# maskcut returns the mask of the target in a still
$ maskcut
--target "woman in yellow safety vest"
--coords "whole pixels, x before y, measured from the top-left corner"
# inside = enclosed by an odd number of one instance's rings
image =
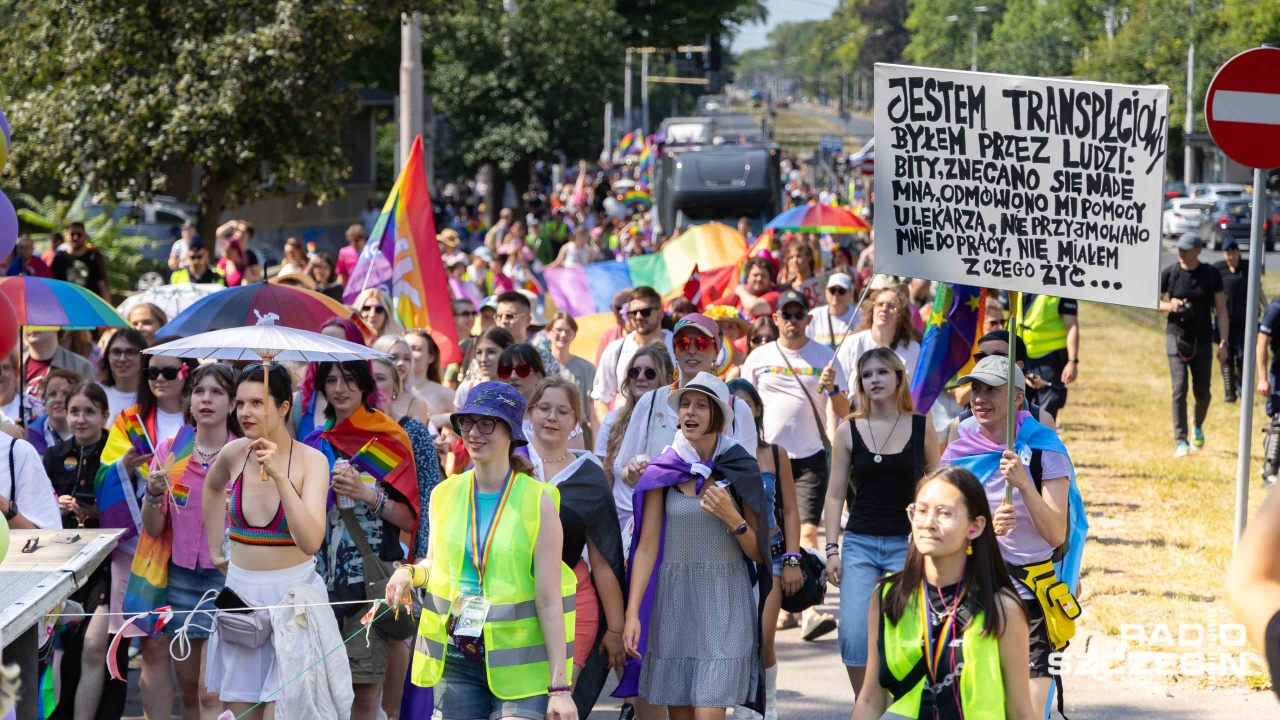
[[[427,558],[416,565],[402,565],[387,584],[387,604],[395,606],[407,604],[410,587],[427,589],[414,652],[411,678],[417,686],[434,687],[436,717],[446,720],[486,717],[577,720],[577,712],[571,694],[569,662],[573,655],[576,581],[573,572],[561,560],[563,536],[559,518],[559,494],[555,487],[533,479],[531,464],[513,451],[527,442],[522,427],[526,401],[511,385],[491,381],[477,384],[450,419],[475,464],[473,470],[443,480],[433,491],[429,505],[431,533]]]
[[[945,720],[1031,720],[1037,716],[1031,701],[1028,665],[1028,627],[1021,603],[1015,594],[992,530],[992,515],[980,482],[968,470],[948,465],[924,477],[917,487],[913,501],[906,510],[914,532],[904,569],[881,580],[871,600],[868,622],[868,668],[879,667],[878,672],[867,672],[851,720],[934,718]]]

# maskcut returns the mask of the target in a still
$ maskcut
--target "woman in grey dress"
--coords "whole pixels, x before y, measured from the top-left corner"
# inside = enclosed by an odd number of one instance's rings
[[[671,447],[647,466],[636,491],[643,494],[643,512],[636,514],[640,532],[635,544],[624,640],[632,659],[640,660],[637,674],[627,673],[638,680],[638,695],[650,705],[667,706],[672,720],[708,720],[725,717],[725,707],[760,703],[759,608],[746,563],[769,563],[768,550],[756,533],[763,493],[758,467],[752,457],[720,431],[732,422],[731,398],[723,381],[702,372],[688,385],[671,395],[669,403],[678,416],[680,430]]]

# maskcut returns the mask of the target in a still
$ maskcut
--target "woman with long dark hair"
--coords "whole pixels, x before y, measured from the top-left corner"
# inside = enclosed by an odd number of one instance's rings
[[[474,470],[447,478],[434,491],[429,505],[432,531],[427,559],[400,567],[387,585],[386,601],[394,607],[407,603],[411,588],[426,588],[433,601],[424,605],[414,651],[412,682],[421,687],[434,687],[436,717],[446,720],[470,720],[487,717],[578,720],[570,685],[570,644],[574,642],[576,584],[572,571],[562,562],[563,534],[557,511],[559,491],[531,477],[532,464],[514,451],[528,442],[523,430],[525,399],[510,385],[485,381],[473,388],[451,420],[474,462]]]
[[[142,510],[142,520],[146,534],[160,538],[168,529],[172,534],[172,552],[168,573],[168,602],[175,614],[163,631],[172,638],[196,608],[212,609],[212,601],[199,605],[207,592],[221,590],[226,579],[210,556],[202,509],[203,487],[208,469],[226,445],[239,436],[240,428],[232,412],[232,401],[235,391],[235,376],[230,366],[221,362],[199,366],[192,373],[188,394],[184,399],[186,423],[173,438],[160,442],[154,454]],[[202,713],[211,714],[221,711],[221,702],[205,688],[200,670],[203,664],[205,643],[212,630],[212,616],[196,614],[184,634],[190,641],[190,653],[175,664],[185,720],[199,720]]]
[[[196,361],[156,355],[141,355],[143,381],[139,386],[136,404],[122,411],[113,422],[95,480],[95,493],[102,527],[126,529],[111,557],[110,631],[113,635],[122,633],[125,638],[140,637],[142,652],[142,696],[147,716],[162,717],[172,709],[172,688],[167,641],[160,637],[150,637],[135,624],[124,629],[123,601],[142,527],[139,523],[155,448],[164,441],[173,438],[184,424],[183,399],[190,393],[191,373],[197,366]],[[144,447],[141,452],[136,441],[138,424],[145,429]],[[157,338],[157,344],[178,338]]]
[[[897,355],[888,348],[875,347],[860,357],[852,380],[857,406],[851,418],[841,423],[836,433],[830,481],[826,495],[824,513],[828,575],[841,581],[841,617],[839,632],[842,658],[855,693],[862,685],[867,666],[865,626],[861,621],[879,577],[902,569],[907,555],[911,525],[898,510],[909,503],[918,480],[939,465],[938,437],[924,416],[914,413],[906,369]],[[840,523],[846,500],[849,504],[848,521],[842,529]]]
[[[109,401],[108,423],[112,423],[120,412],[138,402],[138,393],[142,385],[143,361],[141,351],[148,347],[148,341],[142,333],[132,328],[116,330],[108,340],[100,366],[102,382],[101,386]]]
[[[943,467],[922,479],[905,511],[914,533],[903,570],[877,582],[867,617],[868,665],[878,671],[866,673],[852,716],[853,720],[876,720],[888,716],[906,718],[977,718],[1031,720],[1039,716],[1032,706],[1028,676],[1028,629],[1021,603],[1014,592],[992,530],[993,520],[982,485],[972,473],[957,467]],[[923,663],[925,672],[914,670]]]
[[[326,401],[326,423],[303,441],[322,452],[330,462],[334,503],[327,516],[327,527],[318,555],[318,572],[324,578],[331,602],[347,602],[366,598],[365,571],[360,542],[351,534],[358,530],[383,561],[397,562],[405,559],[399,540],[400,533],[416,534],[421,504],[416,465],[409,436],[395,420],[373,406],[377,389],[368,361],[324,362],[317,365],[316,384]],[[395,642],[375,625],[365,642],[346,645],[355,693],[352,715],[355,720],[373,720],[377,714],[388,663],[388,643]],[[375,477],[352,461],[372,439],[394,460],[383,478]],[[334,608],[344,637],[363,629],[361,619],[366,606],[347,604]]]
[[[300,586],[308,586],[311,596],[323,598],[324,583],[316,571],[316,556],[325,532],[325,507],[329,484],[328,462],[323,454],[291,438],[287,423],[293,391],[288,372],[280,364],[252,364],[238,375],[235,393],[235,413],[245,437],[228,443],[212,463],[204,482],[202,510],[211,563],[226,572],[226,586],[251,607],[274,606]],[[283,684],[300,669],[279,667],[273,639],[252,648],[215,628],[207,647],[205,684],[237,717],[261,720]],[[328,625],[335,636],[331,609],[309,606],[307,623]],[[230,556],[224,551],[224,533],[229,535]]]
[[[317,363],[309,363],[291,405],[291,420],[295,429],[295,438],[305,438],[318,426],[323,425],[326,411],[326,404],[322,393],[317,393],[316,378]],[[362,334],[354,322],[347,318],[333,317],[321,324],[320,334],[360,345],[366,344]]]

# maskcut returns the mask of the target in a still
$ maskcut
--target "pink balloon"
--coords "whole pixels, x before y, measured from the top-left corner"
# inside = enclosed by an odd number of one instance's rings
[[[0,261],[7,259],[15,247],[19,230],[18,219],[15,210],[10,200],[0,191]]]
[[[18,342],[19,332],[17,313],[8,298],[0,293],[0,357],[7,357]]]

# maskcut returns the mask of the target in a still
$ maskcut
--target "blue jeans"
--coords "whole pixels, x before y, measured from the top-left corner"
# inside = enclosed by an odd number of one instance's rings
[[[549,697],[545,694],[517,700],[505,700],[494,695],[489,687],[485,663],[465,659],[450,648],[447,654],[441,679],[434,687],[434,708],[433,720],[497,720],[501,718],[522,718],[528,720],[544,720]]]
[[[840,600],[839,638],[842,659],[845,665],[858,667],[867,665],[868,645],[868,616],[871,598],[877,587],[877,580],[887,574],[902,570],[905,563],[910,536],[876,536],[845,532],[843,537]]]

